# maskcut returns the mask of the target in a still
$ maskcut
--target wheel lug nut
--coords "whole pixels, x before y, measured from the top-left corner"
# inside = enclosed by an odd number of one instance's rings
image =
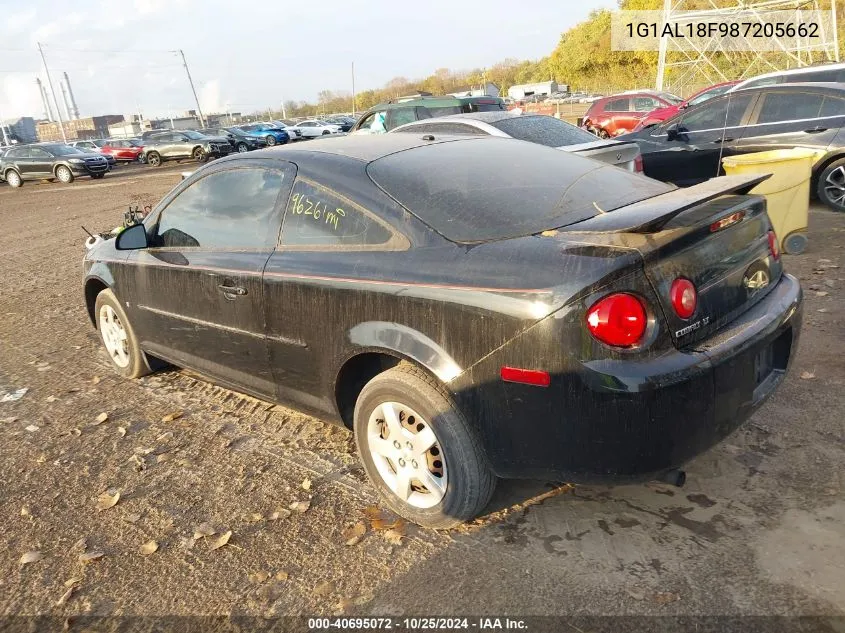
[[[401,445],[399,441],[397,440],[396,439],[393,443],[394,447],[397,449],[401,449]]]

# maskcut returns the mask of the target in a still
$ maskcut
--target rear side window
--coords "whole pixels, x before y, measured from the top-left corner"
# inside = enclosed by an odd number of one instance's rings
[[[392,129],[401,125],[412,122],[416,120],[415,111],[415,107],[407,107],[405,108],[397,108],[389,111],[389,124],[388,129]]]
[[[605,109],[606,112],[626,112],[630,110],[629,104],[630,100],[627,98],[620,99],[615,99],[607,102]]]
[[[819,116],[822,117],[828,117],[845,116],[845,99],[841,99],[836,97],[826,96],[823,103]]]
[[[656,108],[660,105],[658,101],[650,97],[635,97],[633,100],[634,111],[641,112],[649,112]]]
[[[763,103],[758,116],[757,123],[774,123],[799,119],[818,118],[824,99],[822,94],[785,92],[767,92],[764,97]]]
[[[433,107],[426,106],[427,111],[428,110],[432,117],[436,117],[447,116],[461,113],[461,109],[460,106],[455,106]]]
[[[267,248],[275,245],[280,223],[280,214],[275,212],[276,201],[286,179],[286,171],[250,167],[232,169],[211,174],[191,184],[172,200],[159,216],[157,234],[157,246],[165,247],[244,248]]]
[[[559,147],[597,141],[596,136],[575,126],[550,116],[514,116],[491,124],[511,137],[551,147]]]
[[[286,210],[281,237],[282,246],[310,249],[318,248],[347,247],[357,249],[391,249],[397,241],[392,230],[369,212],[339,194],[308,180],[300,179],[295,182]]]
[[[751,101],[752,96],[747,94],[733,95],[717,100],[712,100],[699,107],[683,116],[680,125],[681,131],[694,132],[706,130],[721,129],[725,127],[734,127],[739,125],[746,110]]]

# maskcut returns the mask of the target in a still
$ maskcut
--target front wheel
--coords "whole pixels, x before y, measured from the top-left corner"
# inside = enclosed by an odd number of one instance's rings
[[[199,162],[205,162],[207,159],[207,154],[203,148],[198,147],[193,150],[192,157],[193,159]]]
[[[104,289],[97,297],[95,304],[95,311],[97,328],[104,346],[114,369],[123,376],[129,378],[138,378],[151,372],[151,368],[145,355],[140,348],[137,338],[122,307],[111,289]]]
[[[276,138],[272,135],[267,135],[265,139],[268,146],[274,146],[278,143],[277,142]]]
[[[452,527],[477,516],[489,502],[495,488],[496,480],[479,440],[448,394],[436,380],[413,366],[402,364],[373,378],[363,389],[356,403],[354,418],[354,433],[360,459],[370,480],[386,504],[399,515],[422,526],[436,529]]]
[[[74,175],[68,167],[63,165],[56,168],[55,174],[59,181],[66,184],[72,183],[74,179]]]
[[[817,191],[819,199],[835,211],[845,212],[845,158],[830,164],[820,175],[818,181]]]
[[[23,183],[22,179],[18,172],[14,170],[9,170],[5,175],[5,179],[10,186],[14,188],[21,187]]]
[[[237,147],[237,151],[240,153],[244,153],[248,151],[249,151],[249,149],[246,143],[240,142],[242,143],[238,143]]]

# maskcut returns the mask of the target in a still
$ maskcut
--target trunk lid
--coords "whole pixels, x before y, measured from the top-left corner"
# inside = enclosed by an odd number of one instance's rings
[[[597,140],[597,141],[559,147],[559,149],[604,162],[630,171],[634,171],[636,157],[640,154],[639,146],[632,142]]]
[[[673,341],[678,348],[689,347],[726,325],[757,303],[775,286],[782,273],[782,263],[770,253],[768,234],[773,228],[766,212],[766,199],[756,196],[738,195],[760,180],[743,178],[715,179],[696,187],[672,192],[653,198],[650,213],[645,200],[570,227],[579,230],[592,230],[603,225],[608,232],[602,238],[608,242],[635,248],[641,253],[645,272],[657,296]],[[698,296],[696,311],[687,319],[679,318],[672,305],[670,291],[673,282],[679,278],[689,279],[695,286]]]

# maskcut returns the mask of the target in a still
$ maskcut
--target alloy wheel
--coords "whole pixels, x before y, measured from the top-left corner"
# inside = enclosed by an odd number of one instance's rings
[[[8,184],[12,187],[19,187],[21,184],[21,177],[16,171],[12,170],[7,173],[6,178]]]
[[[129,350],[127,333],[116,312],[111,306],[106,304],[101,307],[99,315],[99,326],[102,338],[107,351],[115,364],[123,369],[128,366],[130,362]]]
[[[56,175],[61,182],[66,183],[70,182],[72,175],[69,169],[65,166],[61,166],[56,170]]]
[[[240,153],[244,153],[248,151],[248,146],[244,143],[239,143],[237,147],[237,151]]]
[[[370,415],[367,428],[367,445],[376,468],[383,481],[398,498],[413,507],[422,509],[434,507],[444,498],[448,483],[446,462],[437,438],[430,424],[410,407],[396,402],[384,402],[377,406]]]
[[[276,145],[277,141],[275,137],[271,135],[268,135],[265,140],[266,140],[268,146],[272,146]]]
[[[825,179],[824,192],[829,202],[834,205],[841,206],[845,206],[845,165],[841,165],[829,173]]]

